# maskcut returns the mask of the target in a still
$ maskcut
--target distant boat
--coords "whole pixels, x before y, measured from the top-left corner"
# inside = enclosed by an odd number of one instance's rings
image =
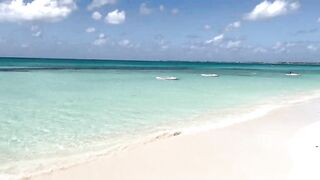
[[[300,76],[301,74],[290,72],[285,75],[289,76]]]
[[[166,77],[156,77],[157,80],[180,80],[176,77],[170,76]]]
[[[220,75],[214,74],[201,74],[201,76],[206,77],[218,77]]]

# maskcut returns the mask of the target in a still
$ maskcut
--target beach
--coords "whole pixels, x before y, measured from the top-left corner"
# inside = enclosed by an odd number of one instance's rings
[[[320,180],[320,28],[319,1],[287,0],[250,0],[235,4],[235,0],[168,1],[100,0],[0,0],[0,120],[0,180],[299,180]]]
[[[294,167],[287,152],[286,144],[305,126],[315,121],[318,116],[315,108],[319,106],[312,99],[320,98],[320,66],[308,64],[254,64],[226,63],[174,62],[112,61],[57,59],[20,59],[2,58],[0,68],[0,179],[38,178],[64,179],[93,179],[126,179],[134,177],[138,179],[187,179],[220,177],[256,176],[272,171],[282,173],[284,177]],[[159,79],[155,77],[178,77],[176,81]],[[288,76],[287,71],[301,74],[298,76]],[[219,77],[201,76],[214,73]]]
[[[117,153],[113,156],[99,157],[98,159],[71,167],[57,170],[39,175],[28,177],[25,179],[38,180],[68,180],[75,179],[79,180],[92,179],[125,180],[130,179],[145,180],[149,179],[158,180],[196,179],[243,180],[261,180],[266,179],[281,180],[288,179],[292,180],[301,179],[318,179],[319,175],[316,170],[319,164],[320,151],[318,147],[319,143],[317,130],[319,126],[320,114],[320,99],[315,99],[297,103],[271,111],[265,116],[252,120],[232,125],[227,127],[189,134],[184,134],[136,146]]]

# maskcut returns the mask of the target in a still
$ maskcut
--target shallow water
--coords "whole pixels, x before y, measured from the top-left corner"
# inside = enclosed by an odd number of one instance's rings
[[[154,133],[211,123],[219,122],[227,113],[265,103],[271,103],[286,97],[307,93],[320,88],[320,66],[314,65],[288,65],[252,64],[168,62],[118,61],[31,59],[0,58],[0,173],[7,174],[16,174],[26,169],[29,161],[49,159],[114,148],[122,144],[128,143]],[[169,81],[155,80],[156,76],[173,76],[178,77],[179,81]],[[302,74],[301,76],[291,77],[284,75],[290,71]],[[220,77],[202,77],[203,73],[215,73]]]

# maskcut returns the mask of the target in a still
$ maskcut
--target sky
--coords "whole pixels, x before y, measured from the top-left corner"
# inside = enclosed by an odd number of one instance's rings
[[[0,56],[5,57],[79,58],[84,59],[155,60],[221,61],[232,61],[241,62],[245,61],[268,62],[281,61],[308,62],[320,62],[320,0],[179,0],[44,0],[0,0]]]

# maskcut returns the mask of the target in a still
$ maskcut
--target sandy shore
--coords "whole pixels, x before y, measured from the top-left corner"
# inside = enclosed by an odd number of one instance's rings
[[[252,180],[319,179],[320,175],[316,172],[319,167],[320,157],[320,133],[315,131],[320,129],[319,121],[320,123],[320,99],[310,101],[275,110],[261,118],[219,129],[211,130],[195,134],[186,135],[182,135],[139,146],[117,154],[111,157],[102,157],[97,160],[65,169],[58,170],[53,172],[28,178],[34,180],[100,180],[104,179],[109,180],[194,180],[198,179],[205,180]]]

